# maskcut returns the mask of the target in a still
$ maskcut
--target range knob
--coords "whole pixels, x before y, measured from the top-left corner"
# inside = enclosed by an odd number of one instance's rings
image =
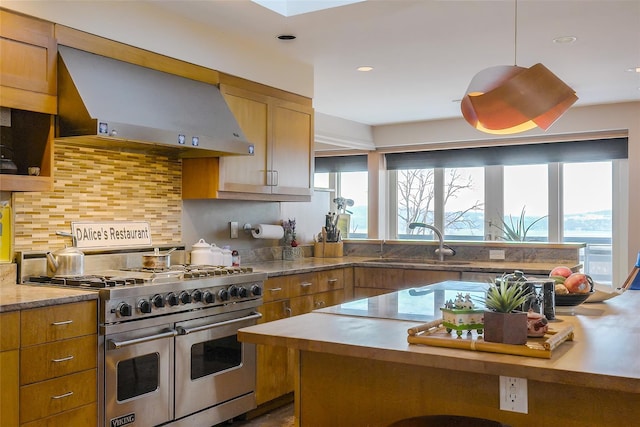
[[[179,301],[177,296],[172,292],[171,292],[166,295],[165,299],[169,306],[175,306],[179,304]]]
[[[151,313],[152,309],[152,307],[151,303],[147,300],[139,300],[137,304],[138,310],[142,313]]]
[[[218,292],[218,296],[219,300],[224,301],[228,301],[230,297],[229,292],[228,290],[223,289]]]
[[[255,296],[259,296],[262,295],[262,289],[259,285],[255,284],[251,286],[251,294]]]
[[[240,286],[239,288],[238,286],[238,296],[241,298],[246,298],[248,295],[248,290],[244,287]]]
[[[165,301],[162,295],[157,294],[153,296],[151,300],[153,304],[156,308],[160,308],[164,307],[165,303]]]
[[[202,295],[203,295],[201,291],[196,289],[191,293],[191,297],[194,302],[201,302],[202,300]]]
[[[233,285],[228,288],[228,292],[231,297],[238,297],[239,291],[237,286]]]
[[[120,316],[132,316],[132,308],[130,304],[122,302],[117,306],[116,311]]]
[[[192,299],[190,294],[188,292],[184,291],[182,291],[179,296],[179,300],[182,304],[186,304],[190,303]]]
[[[209,304],[215,302],[215,296],[209,291],[205,291],[203,294],[203,299],[204,303]]]

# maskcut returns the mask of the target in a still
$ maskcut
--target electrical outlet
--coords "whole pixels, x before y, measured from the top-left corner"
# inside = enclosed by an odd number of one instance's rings
[[[518,412],[528,414],[528,404],[527,379],[514,377],[500,376],[500,409],[506,411]]]
[[[230,238],[233,239],[234,239],[238,238],[238,222],[231,222],[229,223],[230,227]]]
[[[489,253],[489,259],[492,260],[504,260],[505,258],[505,251],[503,250],[490,250]]]

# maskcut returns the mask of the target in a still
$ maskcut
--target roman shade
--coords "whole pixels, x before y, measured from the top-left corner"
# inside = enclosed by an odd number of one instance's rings
[[[440,150],[393,153],[389,153],[385,155],[388,170],[436,168],[445,167],[475,167],[497,165],[513,165],[542,164],[560,162],[589,162],[619,159],[624,159],[628,157],[628,138],[615,138],[546,143],[527,144]]]

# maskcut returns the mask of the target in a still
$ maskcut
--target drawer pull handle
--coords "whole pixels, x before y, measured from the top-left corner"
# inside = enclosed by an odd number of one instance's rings
[[[280,287],[276,288],[274,288],[268,289],[272,292],[278,292],[282,290],[282,288]]]
[[[74,323],[73,322],[73,320],[68,320],[64,321],[56,322],[52,323],[52,326],[60,326],[70,324]]]
[[[304,288],[312,286],[312,283],[310,282],[304,282],[299,285]]]
[[[53,362],[57,363],[67,361],[74,359],[74,356],[72,355],[66,357],[58,359],[52,359],[52,363]]]
[[[65,393],[61,395],[56,396],[52,396],[52,399],[60,399],[72,396],[75,393],[71,391],[66,393]]]
[[[291,317],[292,315],[292,309],[290,307],[286,307],[284,308],[285,314],[287,317]]]
[[[323,307],[327,304],[323,301],[320,301],[316,302],[316,307]]]
[[[331,278],[333,279],[328,279],[328,283],[332,285],[338,282],[338,279],[336,278]]]

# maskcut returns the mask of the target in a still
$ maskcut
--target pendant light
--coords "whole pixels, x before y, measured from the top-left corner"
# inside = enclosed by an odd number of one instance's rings
[[[515,0],[514,66],[494,66],[481,71],[473,77],[461,103],[461,111],[466,121],[480,131],[493,134],[511,134],[518,133],[538,127],[546,131],[578,98],[573,90],[541,63],[536,64],[529,68],[516,66],[517,60],[517,0]]]

